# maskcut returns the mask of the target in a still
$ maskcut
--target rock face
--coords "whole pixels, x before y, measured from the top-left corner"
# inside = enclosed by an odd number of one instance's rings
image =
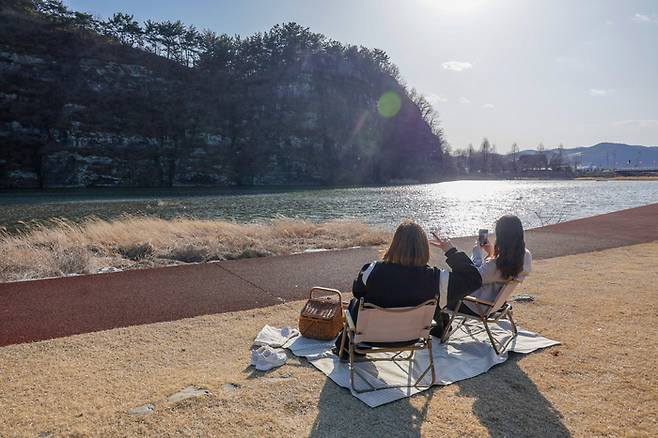
[[[223,78],[198,68],[191,69],[149,53],[108,42],[94,35],[64,30],[40,18],[5,7],[0,12],[0,188],[225,186],[244,185],[337,184],[385,183],[394,180],[440,180],[443,160],[441,144],[397,81],[386,75],[368,75],[347,61],[327,64],[326,59],[310,55],[255,78]],[[378,99],[389,90],[401,96],[401,108],[395,116],[386,119],[377,112]]]

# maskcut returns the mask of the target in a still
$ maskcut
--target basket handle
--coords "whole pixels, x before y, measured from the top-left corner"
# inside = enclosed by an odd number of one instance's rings
[[[336,289],[316,286],[311,288],[309,294],[309,298],[313,298],[314,292],[315,291],[320,291],[327,292],[338,295],[339,302],[342,302],[342,295],[340,291]]]

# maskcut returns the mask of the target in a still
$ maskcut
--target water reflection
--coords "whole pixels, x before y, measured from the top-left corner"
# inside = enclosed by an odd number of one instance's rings
[[[652,181],[458,181],[434,184],[401,186],[323,189],[245,190],[210,189],[132,190],[80,190],[65,192],[0,193],[0,225],[12,228],[20,221],[43,220],[53,217],[65,217],[76,221],[90,215],[113,219],[123,214],[143,214],[166,218],[180,216],[241,221],[256,221],[281,216],[323,221],[335,219],[354,218],[370,224],[391,228],[405,217],[413,218],[429,228],[439,228],[452,236],[473,234],[480,227],[490,227],[498,216],[510,212],[519,215],[528,227],[540,225],[552,216],[567,220],[658,202],[658,182]]]

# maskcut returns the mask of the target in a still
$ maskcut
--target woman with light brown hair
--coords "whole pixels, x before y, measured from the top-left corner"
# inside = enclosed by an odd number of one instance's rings
[[[480,274],[469,257],[455,248],[449,240],[441,240],[434,234],[433,240],[428,240],[426,233],[419,225],[409,220],[405,220],[398,226],[391,242],[381,260],[364,265],[353,284],[352,292],[354,297],[350,304],[349,310],[354,320],[358,318],[358,300],[362,298],[366,302],[385,308],[407,307],[416,306],[437,296],[439,304],[435,318],[440,325],[439,310],[446,305],[453,306],[467,294],[479,288],[482,282]],[[428,265],[430,256],[430,245],[438,247],[444,251],[447,263],[453,271],[450,272]],[[440,333],[441,327],[437,327],[433,332]]]

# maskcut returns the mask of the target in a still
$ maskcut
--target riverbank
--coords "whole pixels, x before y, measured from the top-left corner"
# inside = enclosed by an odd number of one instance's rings
[[[349,292],[354,278],[360,266],[380,257],[380,248],[371,246],[362,248],[184,265],[168,267],[0,284],[0,300],[3,304],[0,322],[0,346],[28,342],[134,325],[176,320],[208,314],[230,312],[274,305],[304,298],[312,286],[321,285]],[[526,243],[533,253],[533,259],[538,260],[625,246],[646,242],[658,241],[658,203],[646,206],[526,231]],[[454,239],[457,247],[468,251],[473,245],[474,237]],[[440,250],[434,249],[431,256],[430,264],[446,267]]]
[[[389,237],[388,233],[354,221],[336,221],[320,224],[299,220],[281,219],[259,224],[240,224],[214,220],[178,219],[169,220],[145,217],[126,217],[115,220],[88,219],[79,224],[63,220],[55,220],[46,225],[27,226],[18,233],[0,235],[0,282],[137,269],[184,264],[290,254],[319,249],[336,249],[383,244]]]
[[[589,181],[658,181],[658,175],[646,175],[644,176],[606,176],[584,177],[579,177],[575,178],[576,180]]]
[[[262,325],[295,325],[303,300],[270,307],[197,317],[189,319],[117,329],[40,342],[0,348],[0,374],[3,380],[0,396],[0,436],[178,436],[182,435],[273,436],[564,436],[654,436],[658,366],[651,358],[658,347],[658,334],[655,323],[658,242],[541,260],[518,292],[534,295],[534,303],[515,303],[515,318],[521,327],[561,341],[562,345],[522,357],[514,356],[486,374],[374,409],[368,408],[303,360],[292,357],[285,366],[264,374],[249,367],[249,346]],[[207,396],[170,403],[166,398],[191,384],[210,391]],[[129,415],[128,410],[149,403],[154,404],[154,412],[144,415]],[[623,293],[628,278],[633,278],[633,293]],[[592,297],[596,297],[597,306],[592,307]]]
[[[583,218],[658,202],[658,187],[655,181],[615,181],[605,184],[595,181],[546,181],[517,180],[513,181],[464,181],[394,187],[320,188],[285,191],[274,191],[194,189],[144,190],[130,189],[110,191],[106,190],[87,190],[63,193],[37,192],[30,194],[0,195],[0,227],[13,234],[35,223],[48,224],[51,218],[63,218],[78,223],[91,216],[111,221],[130,215],[138,217],[146,216],[169,220],[180,218],[206,220],[222,220],[240,223],[265,223],[269,220],[284,217],[316,223],[323,223],[351,218],[374,227],[392,231],[402,218],[411,217],[428,229],[439,228],[452,236],[472,235],[480,228],[491,228],[496,219],[506,212],[513,212],[520,217],[526,229],[541,226],[552,216],[558,216],[564,221]]]

